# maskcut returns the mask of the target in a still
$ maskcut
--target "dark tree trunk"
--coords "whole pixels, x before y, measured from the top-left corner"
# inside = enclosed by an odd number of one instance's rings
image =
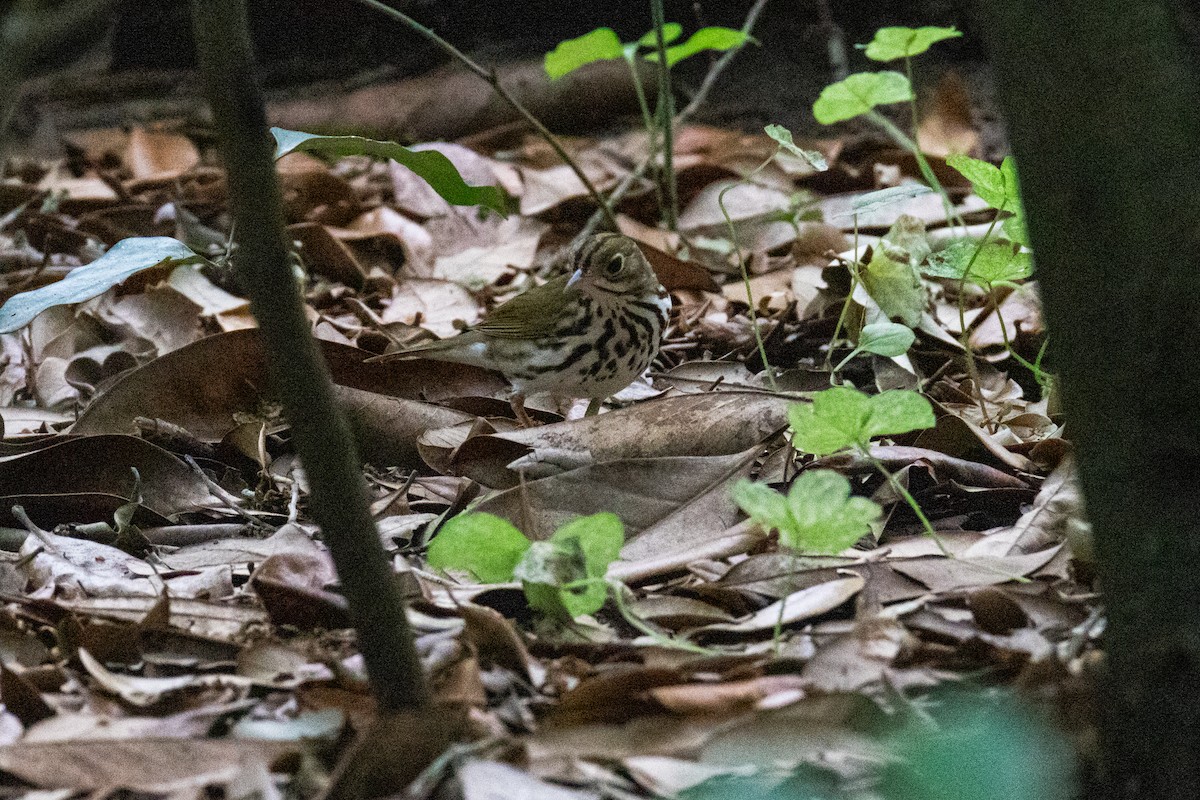
[[[1189,39],[1182,7],[1165,0],[1072,0],[1050,5],[1032,0],[990,0],[978,5],[986,22],[1012,147],[1018,163],[1058,375],[1095,535],[1108,616],[1102,775],[1105,796],[1116,798],[1200,798],[1200,85],[1185,42]]]

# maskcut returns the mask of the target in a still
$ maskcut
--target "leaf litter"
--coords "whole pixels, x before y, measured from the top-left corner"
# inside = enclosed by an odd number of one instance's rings
[[[887,186],[894,153],[830,140],[798,143],[830,161],[826,173],[785,154],[749,183],[740,178],[779,149],[772,138],[693,125],[679,131],[680,233],[660,228],[644,180],[615,208],[623,232],[641,241],[676,303],[664,348],[647,381],[593,418],[547,397],[529,404],[543,426],[521,430],[509,416],[503,379],[489,371],[417,360],[380,365],[366,359],[405,342],[452,334],[494,305],[551,276],[592,210],[581,183],[531,136],[502,151],[442,142],[413,149],[446,156],[472,183],[515,195],[520,213],[507,219],[449,205],[399,163],[293,154],[279,164],[311,321],[357,435],[387,550],[412,602],[411,617],[451,747],[411,791],[438,797],[438,776],[453,775],[467,798],[500,784],[529,797],[703,796],[704,787],[798,787],[817,774],[831,786],[854,786],[899,750],[880,733],[912,703],[970,677],[986,686],[1021,685],[1052,669],[1076,675],[1094,670],[1100,629],[1089,536],[1061,423],[1016,353],[1032,362],[1044,337],[1033,280],[1004,263],[967,297],[973,364],[963,354],[951,229],[938,196],[917,188],[915,167]],[[262,346],[221,252],[228,229],[209,145],[170,130],[136,128],[124,135],[115,193],[90,170],[72,178],[40,166],[10,195],[23,201],[65,192],[58,206],[0,207],[0,300],[46,285],[38,304],[15,308],[0,337],[0,547],[0,645],[3,661],[0,773],[30,789],[155,794],[261,785],[306,798],[362,753],[348,744],[378,724],[330,560],[306,512],[306,482],[266,379]],[[506,526],[509,555],[471,570],[437,570],[427,555],[452,545],[454,515],[468,509]],[[572,139],[568,147],[601,190],[617,185],[648,144],[636,134],[606,140]],[[945,85],[920,134],[931,160],[975,142],[958,85]],[[597,568],[592,554],[572,596],[553,582],[591,545],[558,532],[605,511],[623,533]],[[866,391],[857,429],[805,430],[824,410],[834,364],[838,382]],[[100,258],[119,259],[124,236],[140,236],[159,265],[77,288]],[[884,390],[915,387],[931,399],[932,426],[895,424],[893,409]],[[962,179],[947,184],[959,215],[987,208]],[[1005,171],[980,177],[997,208],[1009,202]],[[825,552],[799,549],[789,524],[827,536]],[[805,511],[817,488],[847,504],[823,516]],[[747,520],[736,485],[776,511]],[[782,388],[768,391],[755,326]],[[858,257],[866,267],[853,295],[845,264]],[[752,272],[753,310],[738,275],[739,255]],[[927,537],[905,494],[911,495],[939,538]],[[205,259],[185,259],[201,236]]]

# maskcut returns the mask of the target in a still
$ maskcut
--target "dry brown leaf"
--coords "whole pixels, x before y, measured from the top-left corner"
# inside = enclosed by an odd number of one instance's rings
[[[199,152],[189,137],[178,134],[135,127],[130,133],[123,160],[136,182],[160,182],[175,180],[200,162]]]
[[[284,756],[302,752],[301,743],[218,739],[147,739],[84,741],[38,744],[16,744],[0,747],[0,769],[40,788],[84,791],[111,790],[116,787],[148,792],[169,792],[190,789],[194,791],[209,785],[231,780],[247,762],[256,760],[269,766]]]
[[[832,610],[853,597],[865,587],[865,580],[857,574],[821,583],[795,592],[783,599],[764,608],[745,619],[730,623],[719,623],[705,626],[692,631],[692,635],[715,633],[734,633],[755,634],[773,630],[779,625],[787,625],[817,616]]]
[[[531,478],[551,475],[596,463],[625,459],[723,455],[741,452],[783,429],[789,400],[760,392],[719,392],[656,400],[593,417],[507,433],[473,437],[464,443],[454,458],[453,469],[490,487],[512,487],[518,483],[518,469]]]
[[[619,513],[625,526],[627,559],[667,553],[684,553],[704,542],[722,537],[739,514],[728,494],[727,485],[748,470],[754,453],[742,453],[724,456],[651,458],[613,461],[574,469],[500,492],[478,504],[476,510],[506,518],[532,538],[544,538],[576,516],[609,511]],[[643,546],[638,535],[654,530],[653,541]]]
[[[450,281],[426,279],[408,279],[397,286],[380,316],[383,323],[401,322],[407,325],[420,325],[441,338],[449,337],[461,332],[462,328],[477,323],[481,316],[481,311],[478,303],[466,289]]]
[[[952,154],[979,155],[980,141],[973,119],[971,98],[966,84],[955,70],[947,70],[939,80],[930,99],[923,109],[916,139],[921,150],[927,154],[943,158]]]

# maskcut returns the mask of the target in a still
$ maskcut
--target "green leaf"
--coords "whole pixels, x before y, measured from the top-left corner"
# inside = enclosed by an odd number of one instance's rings
[[[864,326],[859,337],[856,349],[886,357],[897,357],[907,352],[915,340],[915,333],[905,325],[887,321],[868,324]]]
[[[98,296],[136,273],[162,265],[174,266],[205,261],[202,257],[174,238],[166,237],[134,237],[119,241],[97,260],[71,270],[62,280],[13,296],[0,306],[0,333],[12,332],[30,323],[37,315],[51,307],[82,302]]]
[[[805,471],[794,481],[787,497],[787,504],[793,520],[791,529],[781,529],[780,542],[789,547],[811,553],[836,554],[851,546],[870,531],[870,525],[882,516],[882,509],[870,499],[850,496],[850,483],[844,476],[831,470],[818,469]]]
[[[873,250],[871,260],[861,274],[864,287],[889,319],[898,319],[911,329],[919,325],[927,302],[927,290],[921,281],[918,267],[926,258],[930,250],[923,223],[918,219],[902,214]]]
[[[819,456],[827,455],[852,446],[866,447],[873,437],[898,434],[934,426],[935,420],[930,402],[918,393],[905,390],[893,390],[873,396],[845,387],[836,387],[813,394],[812,404],[794,404],[789,409],[789,422],[793,430],[793,445],[800,451]]]
[[[914,96],[908,78],[901,73],[890,71],[852,74],[843,80],[825,87],[813,107],[813,113],[818,122],[828,125],[864,114],[879,105],[913,100]]]
[[[273,127],[271,131],[277,143],[275,159],[295,151],[314,153],[334,157],[353,155],[366,155],[394,160],[411,170],[424,180],[448,203],[465,206],[481,205],[504,215],[507,210],[504,194],[495,186],[472,186],[467,184],[451,161],[443,154],[435,150],[415,151],[393,142],[379,141],[356,136],[323,136]]]
[[[973,191],[990,206],[998,210],[1012,211],[1017,214],[1020,210],[1020,196],[1015,163],[1010,156],[1006,157],[999,168],[990,163],[959,154],[947,157],[946,163],[958,171],[971,182]]]
[[[1031,247],[1025,220],[1023,213],[1018,213],[1006,219],[1002,224],[1002,228],[1004,232],[1011,241],[1026,247]]]
[[[741,479],[732,487],[731,496],[734,501],[745,513],[766,530],[782,530],[791,526],[792,518],[785,499],[782,495],[763,484]]]
[[[879,29],[870,43],[865,48],[866,57],[876,61],[888,61],[915,56],[927,51],[932,44],[947,39],[961,37],[962,33],[953,28],[927,26],[916,29],[905,27],[890,27]]]
[[[584,554],[587,577],[605,577],[609,564],[617,559],[624,542],[624,530],[622,521],[616,514],[604,512],[578,518],[559,528],[550,539],[556,542],[578,541]]]
[[[623,46],[616,34],[611,28],[601,27],[576,38],[563,41],[544,56],[544,69],[551,79],[558,79],[583,66],[594,62],[619,58],[623,56]]]
[[[682,33],[682,24],[671,22],[663,25],[663,40],[665,44],[669,44],[679,38]],[[653,29],[642,36],[635,44],[642,47],[653,48],[657,46],[657,38]]]
[[[684,42],[666,49],[666,56],[668,69],[688,57],[707,50],[726,51],[742,45],[748,41],[757,41],[742,31],[726,27],[710,26],[697,31]],[[658,52],[652,52],[645,55],[648,61],[657,61]],[[655,46],[652,34],[648,34],[651,41],[651,46]]]
[[[534,543],[514,569],[514,576],[523,582],[527,599],[533,607],[554,618],[571,618],[593,613],[603,606],[607,595],[607,587],[603,580],[610,563],[618,558],[624,539],[623,523],[614,513],[600,513],[577,519],[560,528],[548,541]]]
[[[782,125],[771,124],[764,127],[765,133],[787,152],[801,159],[819,171],[828,170],[828,165],[822,154],[816,151],[810,151],[799,147],[794,143],[792,133]]]
[[[925,397],[914,391],[906,390],[890,390],[870,397],[871,409],[864,432],[863,443],[879,436],[890,436],[933,427],[936,421],[931,404]]]
[[[531,547],[530,541],[508,521],[488,513],[463,513],[448,520],[431,542],[427,554],[429,564],[435,568],[468,570],[482,583],[503,583],[513,579],[515,567]]]
[[[818,456],[828,455],[861,443],[870,413],[870,398],[864,393],[844,387],[835,387],[814,394],[811,404],[794,404],[789,407],[789,423],[793,431],[793,445],[798,450]]]
[[[521,581],[524,593],[530,606],[549,617],[565,621],[577,616],[566,606],[563,586],[585,579],[584,555],[578,541],[566,542],[534,541],[514,569],[514,577]],[[599,602],[603,605],[603,593]]]
[[[969,267],[970,272],[966,276],[966,280],[984,287],[1001,282],[1011,282],[1027,278],[1032,274],[1033,264],[1031,254],[1015,250],[1013,244],[1006,242],[990,242],[980,247],[976,241],[957,241],[929,257],[925,270],[929,275],[961,280]]]

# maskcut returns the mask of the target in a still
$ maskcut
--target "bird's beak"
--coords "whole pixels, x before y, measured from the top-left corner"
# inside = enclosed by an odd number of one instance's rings
[[[576,284],[583,276],[583,270],[578,268],[571,276],[568,281],[566,285],[569,288]]]

